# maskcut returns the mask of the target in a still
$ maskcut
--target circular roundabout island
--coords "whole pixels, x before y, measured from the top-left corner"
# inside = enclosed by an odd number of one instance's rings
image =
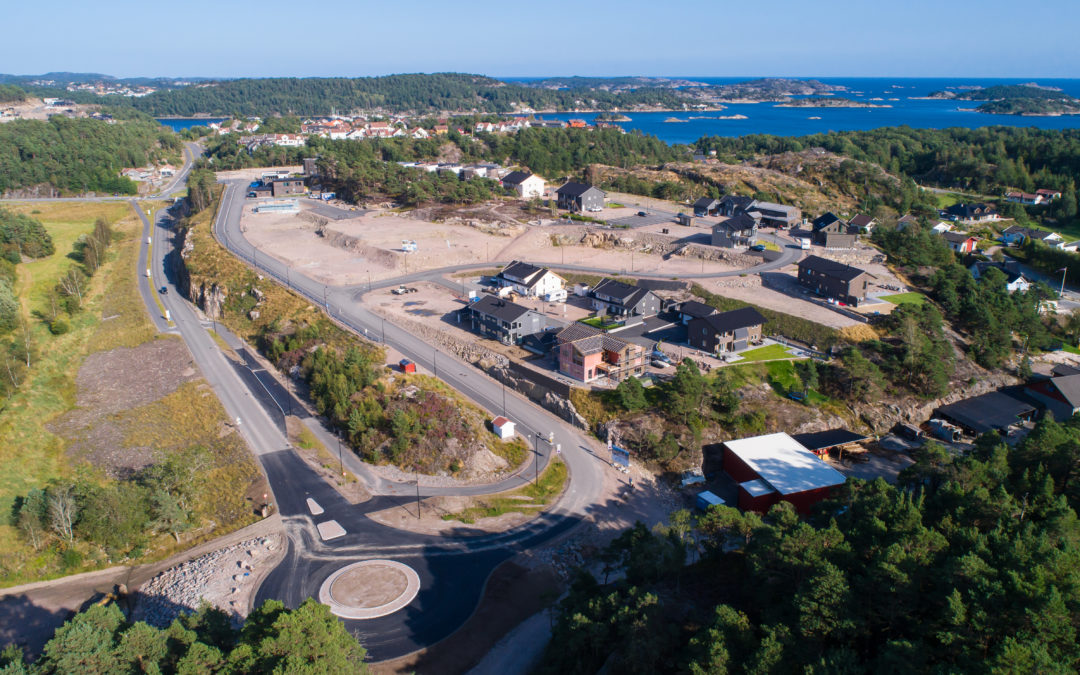
[[[324,581],[319,592],[319,601],[329,606],[333,614],[346,619],[373,619],[391,614],[407,606],[418,594],[420,586],[419,575],[410,567],[398,562],[387,560],[369,560],[352,564],[337,570]]]

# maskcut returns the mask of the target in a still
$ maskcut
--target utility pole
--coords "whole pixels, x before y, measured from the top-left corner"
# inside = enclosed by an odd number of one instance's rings
[[[416,483],[417,505],[417,515],[418,519],[421,519],[421,502],[419,480],[419,475],[417,471],[416,478]]]
[[[337,443],[339,454],[339,466],[343,479],[345,476],[345,472],[343,466],[343,458],[341,442],[340,433],[339,431],[335,431],[335,436]]]
[[[540,432],[536,432],[534,438],[534,487],[538,487],[538,456],[539,458],[538,444],[540,436]]]
[[[437,348],[433,348],[433,371],[434,377],[438,378],[437,367],[437,352],[438,354]]]
[[[505,418],[506,412],[506,385],[505,380],[502,383],[502,414]]]

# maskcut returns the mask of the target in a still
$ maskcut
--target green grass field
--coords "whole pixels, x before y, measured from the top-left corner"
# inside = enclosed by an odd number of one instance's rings
[[[789,359],[794,357],[788,352],[788,348],[783,345],[777,344],[772,344],[767,346],[743,352],[739,355],[743,358],[739,363],[744,363],[766,361],[781,359]]]
[[[896,305],[909,304],[920,305],[926,302],[926,298],[923,294],[916,292],[910,292],[904,293],[882,296],[880,297],[882,299]]]
[[[531,514],[538,513],[562,493],[568,476],[566,465],[560,460],[556,459],[542,472],[537,485],[530,484],[516,490],[477,498],[476,503],[460,512],[444,515],[442,520],[456,520],[466,523],[472,523],[479,519],[495,517],[512,512]]]

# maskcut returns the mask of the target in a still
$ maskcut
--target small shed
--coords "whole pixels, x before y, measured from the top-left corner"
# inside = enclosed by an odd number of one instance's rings
[[[399,365],[401,372],[408,373],[416,373],[416,367],[415,363],[407,359],[403,359],[399,361]]]
[[[711,506],[726,506],[726,501],[713,493],[709,491],[703,491],[696,496],[696,505],[699,510],[705,511]]]
[[[508,440],[514,437],[516,423],[503,416],[498,416],[492,420],[492,427],[495,434],[502,440]]]
[[[850,446],[866,441],[869,437],[844,429],[833,429],[825,431],[796,434],[791,434],[793,438],[802,445],[819,456],[825,455],[831,450],[835,449],[842,450]]]

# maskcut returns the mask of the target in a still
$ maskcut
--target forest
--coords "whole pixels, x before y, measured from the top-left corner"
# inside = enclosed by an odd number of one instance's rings
[[[0,84],[0,103],[15,103],[24,101],[26,98],[26,92],[19,87],[14,85]]]
[[[592,89],[551,90],[506,83],[485,76],[453,73],[436,73],[353,78],[280,78],[228,80],[205,86],[158,91],[130,102],[137,109],[155,116],[231,115],[237,116],[320,115],[367,110],[382,110],[394,112],[514,112],[525,107],[537,110],[620,109],[647,106],[681,109],[688,100],[680,93],[669,89],[649,88],[617,93]]]
[[[899,484],[853,481],[804,519],[782,502],[764,516],[719,505],[696,518],[684,511],[673,514],[669,525],[649,530],[640,523],[617,538],[601,553],[604,579],[582,572],[557,610],[554,632],[539,673],[594,673],[603,668],[617,673],[742,673],[1075,672],[1080,663],[1080,601],[1076,471],[1080,463],[1080,424],[1046,419],[1018,446],[1010,449],[996,433],[979,438],[970,452],[956,456],[933,442],[914,452],[915,463],[901,474]]]
[[[152,120],[141,118],[113,124],[93,119],[71,119],[55,115],[47,121],[17,120],[0,125],[0,195],[19,189],[47,185],[66,193],[94,191],[108,193],[137,194],[137,184],[120,175],[120,169],[147,165],[151,161],[172,157],[180,152],[181,144],[179,137]]]
[[[234,626],[232,616],[206,604],[195,612],[183,614],[166,627],[128,621],[117,604],[95,605],[76,615],[59,628],[35,661],[27,660],[20,649],[11,644],[0,653],[0,673],[15,675],[143,673],[173,674],[220,673],[235,675],[271,673],[304,673],[313,675],[369,672],[364,661],[366,651],[326,606],[310,599],[295,609],[288,609],[280,601],[270,600],[254,609],[240,628]]]
[[[895,175],[911,178],[920,184],[993,195],[1001,194],[1008,188],[1031,192],[1040,188],[1055,189],[1063,192],[1063,197],[1044,209],[1046,216],[1072,222],[1077,216],[1077,184],[1080,180],[1080,130],[1044,130],[1012,127],[954,128],[941,130],[894,127],[865,131],[834,132],[800,137],[782,137],[766,135],[750,135],[738,138],[704,137],[697,142],[697,150],[704,152],[715,150],[722,161],[737,162],[760,155],[794,152],[817,147],[851,158],[875,163]]]

